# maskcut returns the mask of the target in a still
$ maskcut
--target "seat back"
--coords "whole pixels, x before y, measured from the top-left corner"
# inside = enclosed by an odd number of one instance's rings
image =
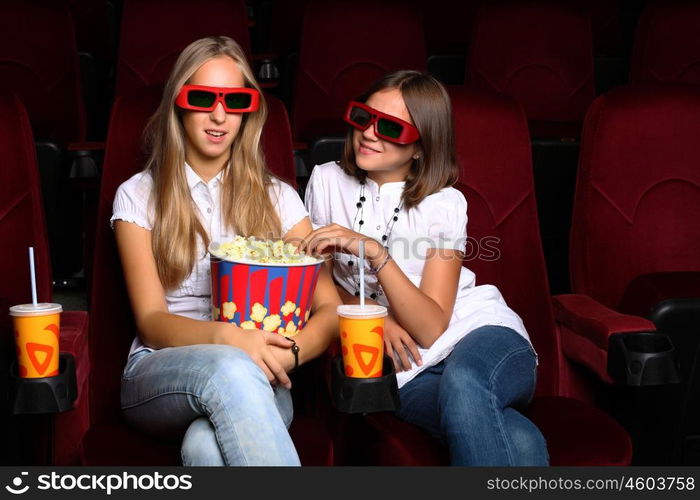
[[[12,339],[7,311],[10,306],[31,301],[31,293],[28,256],[28,246],[34,246],[37,291],[38,299],[44,302],[52,301],[51,271],[36,157],[31,128],[26,111],[18,97],[11,95],[0,95],[0,150],[3,154],[3,161],[0,170],[0,239],[3,243],[0,264],[0,306],[3,343]]]
[[[572,223],[570,261],[573,292],[587,294],[610,308],[618,308],[628,287],[637,277],[663,273],[677,273],[681,277],[700,270],[700,170],[698,163],[700,156],[700,88],[684,85],[647,85],[618,88],[596,99],[587,115],[583,133]]]
[[[36,139],[56,141],[60,143],[85,140],[85,114],[80,82],[78,58],[72,20],[65,3],[48,0],[38,0],[30,2],[22,0],[7,0],[2,2],[2,14],[0,20],[0,93],[14,93],[18,95],[27,109]]]
[[[27,247],[34,246],[37,290],[38,299],[43,302],[51,302],[51,272],[36,156],[31,128],[26,111],[18,98],[13,95],[0,95],[0,147],[3,157],[0,173],[0,260],[0,335],[0,422],[3,442],[0,453],[0,463],[5,464],[17,463],[20,438],[15,435],[20,431],[29,440],[28,433],[38,430],[30,426],[21,428],[16,417],[11,416],[8,396],[10,365],[15,356],[14,338],[11,320],[8,314],[9,307],[18,304],[31,302],[31,290]],[[23,459],[34,460],[34,450],[22,450]]]
[[[467,81],[477,88],[486,89],[513,97],[523,105],[530,122],[580,123],[594,95],[593,48],[590,13],[574,4],[546,1],[525,2],[509,1],[507,2],[483,3],[476,13],[467,67]],[[560,134],[558,128],[540,123],[532,131],[540,137]]]
[[[634,83],[647,82],[678,82],[700,84],[700,23],[700,4],[689,0],[680,0],[664,1],[650,0],[646,4],[638,22],[631,61],[630,82]]]
[[[149,117],[157,107],[161,94],[159,88],[151,88],[136,94],[119,97],[113,107],[105,155],[98,212],[94,262],[94,270],[91,295],[90,356],[93,368],[90,384],[91,388],[91,410],[93,423],[103,419],[113,419],[119,403],[120,374],[125,364],[129,347],[136,330],[123,278],[122,270],[112,230],[109,225],[115,193],[120,184],[143,168],[146,159],[142,146],[142,132]],[[272,172],[294,185],[294,168],[290,127],[283,104],[272,96],[265,96],[270,110],[263,132],[263,149],[269,166]]]
[[[295,139],[310,142],[322,135],[342,134],[346,129],[341,117],[348,100],[364,92],[371,83],[390,71],[401,69],[426,70],[426,53],[422,21],[415,10],[400,3],[376,3],[365,1],[312,1],[307,8],[304,20],[292,114],[292,122]]]
[[[468,201],[468,245],[465,265],[477,274],[477,284],[492,284],[498,287],[509,306],[521,316],[539,356],[539,370],[537,393],[541,395],[556,394],[558,380],[559,352],[559,340],[555,329],[540,238],[531,163],[530,145],[526,119],[520,106],[511,99],[462,87],[449,88],[452,101],[458,157],[461,167],[459,187]]]
[[[247,11],[243,0],[210,0],[205,3],[195,0],[125,0],[123,6],[117,67],[115,95],[119,96],[150,86],[164,84],[179,54],[187,45],[196,40],[208,36],[225,35],[234,39],[242,48],[250,61],[250,46]]]

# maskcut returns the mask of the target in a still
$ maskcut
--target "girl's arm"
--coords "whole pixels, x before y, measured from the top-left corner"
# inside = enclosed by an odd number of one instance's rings
[[[422,348],[429,348],[448,327],[455,303],[462,261],[462,254],[457,250],[432,248],[427,251],[420,287],[416,287],[406,276],[393,259],[389,259],[379,272],[377,277],[391,306],[392,313],[399,323]],[[386,258],[387,250],[377,241],[374,255],[379,255],[370,259],[373,269],[382,264]]]
[[[460,251],[445,249],[428,249],[420,287],[416,287],[405,275],[394,261],[389,259],[379,272],[377,277],[391,306],[393,315],[400,324],[421,347],[429,348],[448,326],[453,311],[462,261]],[[317,230],[307,236],[302,244],[302,249],[315,253],[321,253],[330,248],[359,255],[359,240],[365,240],[365,253],[373,268],[380,266],[387,258],[387,251],[380,242],[337,224],[333,224]]]
[[[332,340],[337,339],[338,331],[337,306],[342,303],[333,282],[327,265],[322,265],[312,301],[312,314],[301,332],[296,335],[294,339],[299,347],[299,365],[314,358],[324,352]],[[305,217],[284,235],[283,240],[298,244],[307,234],[312,233],[312,227],[308,217]],[[291,370],[294,366],[294,358],[292,354],[281,349],[273,349],[287,370]]]
[[[271,382],[276,380],[287,387],[292,386],[284,369],[275,357],[267,344],[291,348],[291,343],[279,335],[263,332],[259,335],[241,329],[235,325],[229,323],[213,321],[200,321],[169,313],[165,298],[165,292],[160,281],[151,245],[151,232],[132,223],[119,220],[115,222],[115,234],[124,274],[126,285],[139,334],[144,344],[154,348],[172,347],[206,343],[232,345],[245,350],[263,370]]]

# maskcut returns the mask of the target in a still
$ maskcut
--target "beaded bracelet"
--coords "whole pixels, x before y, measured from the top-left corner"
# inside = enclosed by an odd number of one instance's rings
[[[391,258],[391,256],[387,250],[387,255],[383,262],[377,267],[376,268],[370,267],[370,272],[376,275],[384,267]]]

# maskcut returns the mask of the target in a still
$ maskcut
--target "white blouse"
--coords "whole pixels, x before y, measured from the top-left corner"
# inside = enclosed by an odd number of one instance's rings
[[[400,203],[405,182],[387,182],[381,186],[367,177],[364,189],[365,201],[361,209],[357,207],[360,197],[361,187],[357,179],[344,173],[334,161],[314,167],[306,190],[305,201],[314,228],[334,223],[350,228],[380,241],[390,227],[388,245],[392,258],[413,284],[419,288],[428,248],[441,248],[465,251],[467,242],[467,202],[461,192],[450,187],[428,196],[417,206],[409,210],[401,209],[397,221],[391,221]],[[413,363],[410,370],[396,373],[399,388],[424,370],[438,363],[448,356],[458,341],[470,332],[482,326],[495,325],[510,327],[529,341],[529,337],[519,316],[507,306],[498,289],[491,285],[475,286],[475,273],[462,266],[455,305],[448,328],[428,349],[418,348],[424,364],[420,366]],[[334,278],[350,294],[356,293],[359,274],[357,259],[344,253],[335,253]],[[378,293],[376,300],[386,306],[390,306],[379,288],[376,276],[370,273],[367,263],[365,269],[366,294]]]
[[[191,272],[179,286],[166,292],[166,301],[169,312],[198,320],[211,320],[211,282],[209,256],[201,239],[198,243],[198,253],[200,257]],[[117,220],[134,223],[147,230],[153,230],[154,210],[150,201],[153,182],[150,172],[143,171],[136,174],[120,185],[115,196],[110,224]],[[206,184],[189,165],[185,164],[186,177],[191,194],[197,208],[200,220],[212,241],[224,242],[233,239],[236,235],[222,223],[220,192],[222,171]],[[274,178],[270,190],[270,196],[281,220],[282,234],[286,234],[295,224],[308,215],[298,194],[292,187]],[[129,356],[147,348],[137,336],[132,344]]]

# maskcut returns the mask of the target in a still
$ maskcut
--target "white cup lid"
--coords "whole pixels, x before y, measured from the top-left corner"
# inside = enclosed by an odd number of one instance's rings
[[[61,304],[53,303],[40,303],[36,304],[23,304],[10,307],[9,312],[10,316],[37,316],[62,312],[62,308]]]
[[[387,309],[385,306],[368,304],[363,307],[358,304],[346,304],[337,306],[337,314],[344,317],[353,318],[372,318],[383,317],[387,315]]]

